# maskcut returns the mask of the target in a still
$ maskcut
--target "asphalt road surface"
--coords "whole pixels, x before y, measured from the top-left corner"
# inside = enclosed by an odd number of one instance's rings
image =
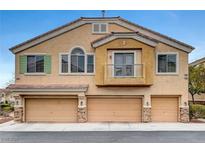
[[[127,132],[123,131],[114,132],[108,131],[110,132],[98,132],[94,131],[96,132],[0,132],[0,142],[3,143],[205,143],[205,131],[197,131],[199,132],[193,131],[170,131],[152,131],[146,132],[148,131],[132,131]]]

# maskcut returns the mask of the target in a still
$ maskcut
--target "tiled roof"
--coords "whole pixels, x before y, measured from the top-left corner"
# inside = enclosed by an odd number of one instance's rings
[[[12,84],[8,86],[8,89],[77,89],[88,88],[88,85],[86,84],[52,84],[42,85],[38,84],[40,85],[23,84]]]
[[[201,58],[189,64],[192,66],[198,65],[204,63],[205,63],[205,57]]]
[[[117,20],[121,21],[138,28],[144,30],[148,31],[152,33],[167,39],[171,41],[175,42],[184,46],[188,48],[193,50],[195,48],[187,44],[177,40],[170,37],[154,31],[150,29],[144,27],[135,23],[129,21],[125,19],[118,16],[119,17],[82,17],[74,21],[68,23],[64,25],[49,31],[45,33],[28,40],[15,46],[9,49],[11,50],[11,51],[26,44],[41,38],[50,34],[54,32],[59,31],[74,24],[75,23],[85,20],[85,21],[88,20]]]
[[[8,93],[12,92],[10,90],[6,88],[7,89],[0,89],[0,93],[2,93],[2,92],[7,94]]]

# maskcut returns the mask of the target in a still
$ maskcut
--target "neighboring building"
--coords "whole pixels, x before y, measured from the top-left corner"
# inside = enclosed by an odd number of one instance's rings
[[[205,93],[201,93],[200,95],[196,95],[198,94],[194,95],[195,103],[204,104],[205,106]],[[191,66],[196,66],[201,65],[201,64],[205,66],[205,57],[200,59],[199,59],[189,64]],[[190,92],[189,95],[189,102],[192,102],[192,98]]]
[[[12,94],[11,90],[7,89],[0,89],[0,103],[3,104],[1,103],[6,103],[6,102],[10,104],[14,104],[15,100],[13,96],[13,92]]]
[[[27,122],[152,122],[189,122],[188,91],[188,55],[194,48],[191,46],[164,35],[118,17],[106,17],[104,18],[81,18],[13,47],[10,49],[15,55],[16,74],[15,75],[15,84],[9,86],[14,91],[18,100],[16,107],[15,117],[20,121]]]
[[[205,65],[205,57],[202,58],[197,60],[189,64],[190,66],[194,66],[201,65],[201,64]]]

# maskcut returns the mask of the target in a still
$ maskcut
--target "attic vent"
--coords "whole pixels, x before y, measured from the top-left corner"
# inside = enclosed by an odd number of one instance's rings
[[[107,33],[108,31],[108,24],[106,23],[93,23],[93,24],[92,28],[93,26],[92,31],[94,33]]]

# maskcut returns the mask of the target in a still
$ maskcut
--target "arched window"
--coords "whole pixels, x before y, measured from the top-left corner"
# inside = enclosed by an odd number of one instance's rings
[[[78,47],[74,48],[71,52],[71,73],[78,73],[85,72],[85,54],[83,50],[81,48]]]

